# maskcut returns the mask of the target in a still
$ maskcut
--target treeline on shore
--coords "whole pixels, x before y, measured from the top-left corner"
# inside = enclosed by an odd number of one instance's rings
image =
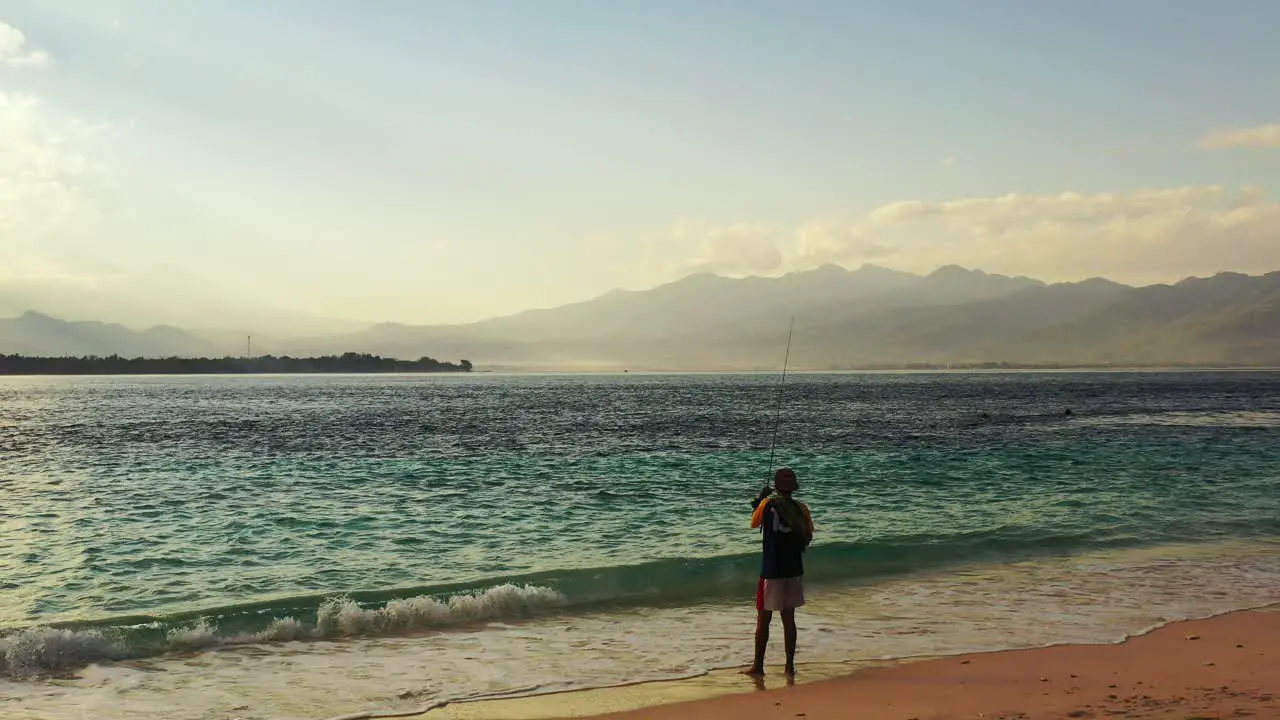
[[[148,375],[171,374],[302,374],[325,373],[406,373],[471,372],[472,363],[464,359],[455,363],[424,357],[417,360],[402,360],[374,355],[349,352],[344,354],[313,357],[266,356],[247,358],[192,358],[176,357],[164,358],[122,357],[118,355],[69,357],[38,357],[18,355],[0,355],[0,375]]]

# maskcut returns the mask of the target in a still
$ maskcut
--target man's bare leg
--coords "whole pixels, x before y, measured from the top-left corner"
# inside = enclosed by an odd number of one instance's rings
[[[795,665],[795,655],[797,640],[797,628],[795,622],[795,609],[783,609],[781,614],[784,631],[784,639],[786,658],[785,673],[790,676],[796,674]]]
[[[753,665],[744,672],[750,675],[764,675],[764,660],[769,637],[772,614],[770,610],[758,610],[755,637],[755,646]]]

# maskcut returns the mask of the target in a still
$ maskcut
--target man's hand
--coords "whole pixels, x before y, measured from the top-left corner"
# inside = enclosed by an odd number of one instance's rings
[[[770,496],[773,492],[773,488],[767,485],[760,491],[757,499],[757,503],[765,499]]]

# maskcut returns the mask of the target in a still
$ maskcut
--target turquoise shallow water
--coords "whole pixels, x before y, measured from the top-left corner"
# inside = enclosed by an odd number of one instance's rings
[[[106,659],[158,657],[179,649],[272,641],[407,637],[423,630],[463,630],[477,623],[685,609],[750,601],[759,538],[745,528],[749,502],[766,473],[777,377],[768,375],[448,376],[108,378],[0,378],[0,672],[16,679]],[[1269,543],[1280,537],[1280,373],[1011,373],[1007,374],[799,375],[787,380],[778,459],[797,470],[820,533],[807,563],[811,582],[839,593],[981,562],[995,567],[1198,543]]]

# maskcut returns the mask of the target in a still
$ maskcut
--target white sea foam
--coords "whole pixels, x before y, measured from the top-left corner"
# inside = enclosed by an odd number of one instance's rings
[[[5,637],[0,637],[0,676],[6,675],[17,678],[29,677],[105,660],[118,659],[126,656],[128,651],[105,638],[97,631],[80,631],[42,627],[33,627]]]
[[[168,631],[166,635],[166,649],[177,651],[188,651],[206,649],[222,644],[225,640],[217,635],[216,629],[206,620],[201,619],[191,626],[175,628]]]
[[[57,686],[0,680],[0,715],[47,720],[82,720],[85,707],[96,720],[154,717],[179,720],[219,717],[260,720],[317,720],[369,710],[406,711],[465,696],[544,692],[691,675],[740,663],[749,656],[754,613],[749,597],[738,603],[555,615],[523,623],[467,623],[464,619],[514,617],[544,593],[495,590],[437,605],[460,608],[443,616],[423,602],[402,602],[395,611],[361,609],[345,602],[333,602],[334,614],[361,632],[387,627],[387,617],[407,618],[396,622],[445,622],[454,628],[440,633],[372,635],[225,648],[202,655],[200,663],[161,659],[147,664],[165,672],[145,672],[119,664],[84,669],[84,680],[61,681]],[[1114,642],[1164,623],[1280,601],[1280,544],[1240,541],[1107,551],[999,565],[978,564],[921,573],[845,588],[812,588],[800,618],[802,663],[855,662],[1076,642]],[[273,631],[284,640],[295,626],[282,620]],[[534,606],[557,600],[548,594]]]
[[[441,629],[488,621],[527,619],[564,604],[565,597],[551,588],[505,584],[472,593],[460,594],[445,599],[421,596],[392,600],[379,607],[363,608],[350,598],[339,596],[324,600],[318,609],[315,627],[290,617],[276,619],[260,632],[224,637],[207,618],[166,630],[163,644],[135,648],[107,638],[97,631],[33,627],[0,639],[0,677],[27,678],[79,668],[97,662],[173,652],[187,652],[258,643],[390,635],[418,630]]]
[[[283,642],[304,639],[310,637],[314,634],[314,630],[291,616],[274,620],[269,623],[268,627],[259,632],[237,637],[231,641],[235,644],[248,644],[258,642]]]
[[[423,596],[392,600],[379,608],[365,609],[349,598],[337,597],[326,600],[318,609],[316,634],[323,638],[389,634],[408,630],[442,628],[489,620],[526,618],[565,602],[564,595],[546,587],[505,584],[476,593],[456,595],[444,600]]]

